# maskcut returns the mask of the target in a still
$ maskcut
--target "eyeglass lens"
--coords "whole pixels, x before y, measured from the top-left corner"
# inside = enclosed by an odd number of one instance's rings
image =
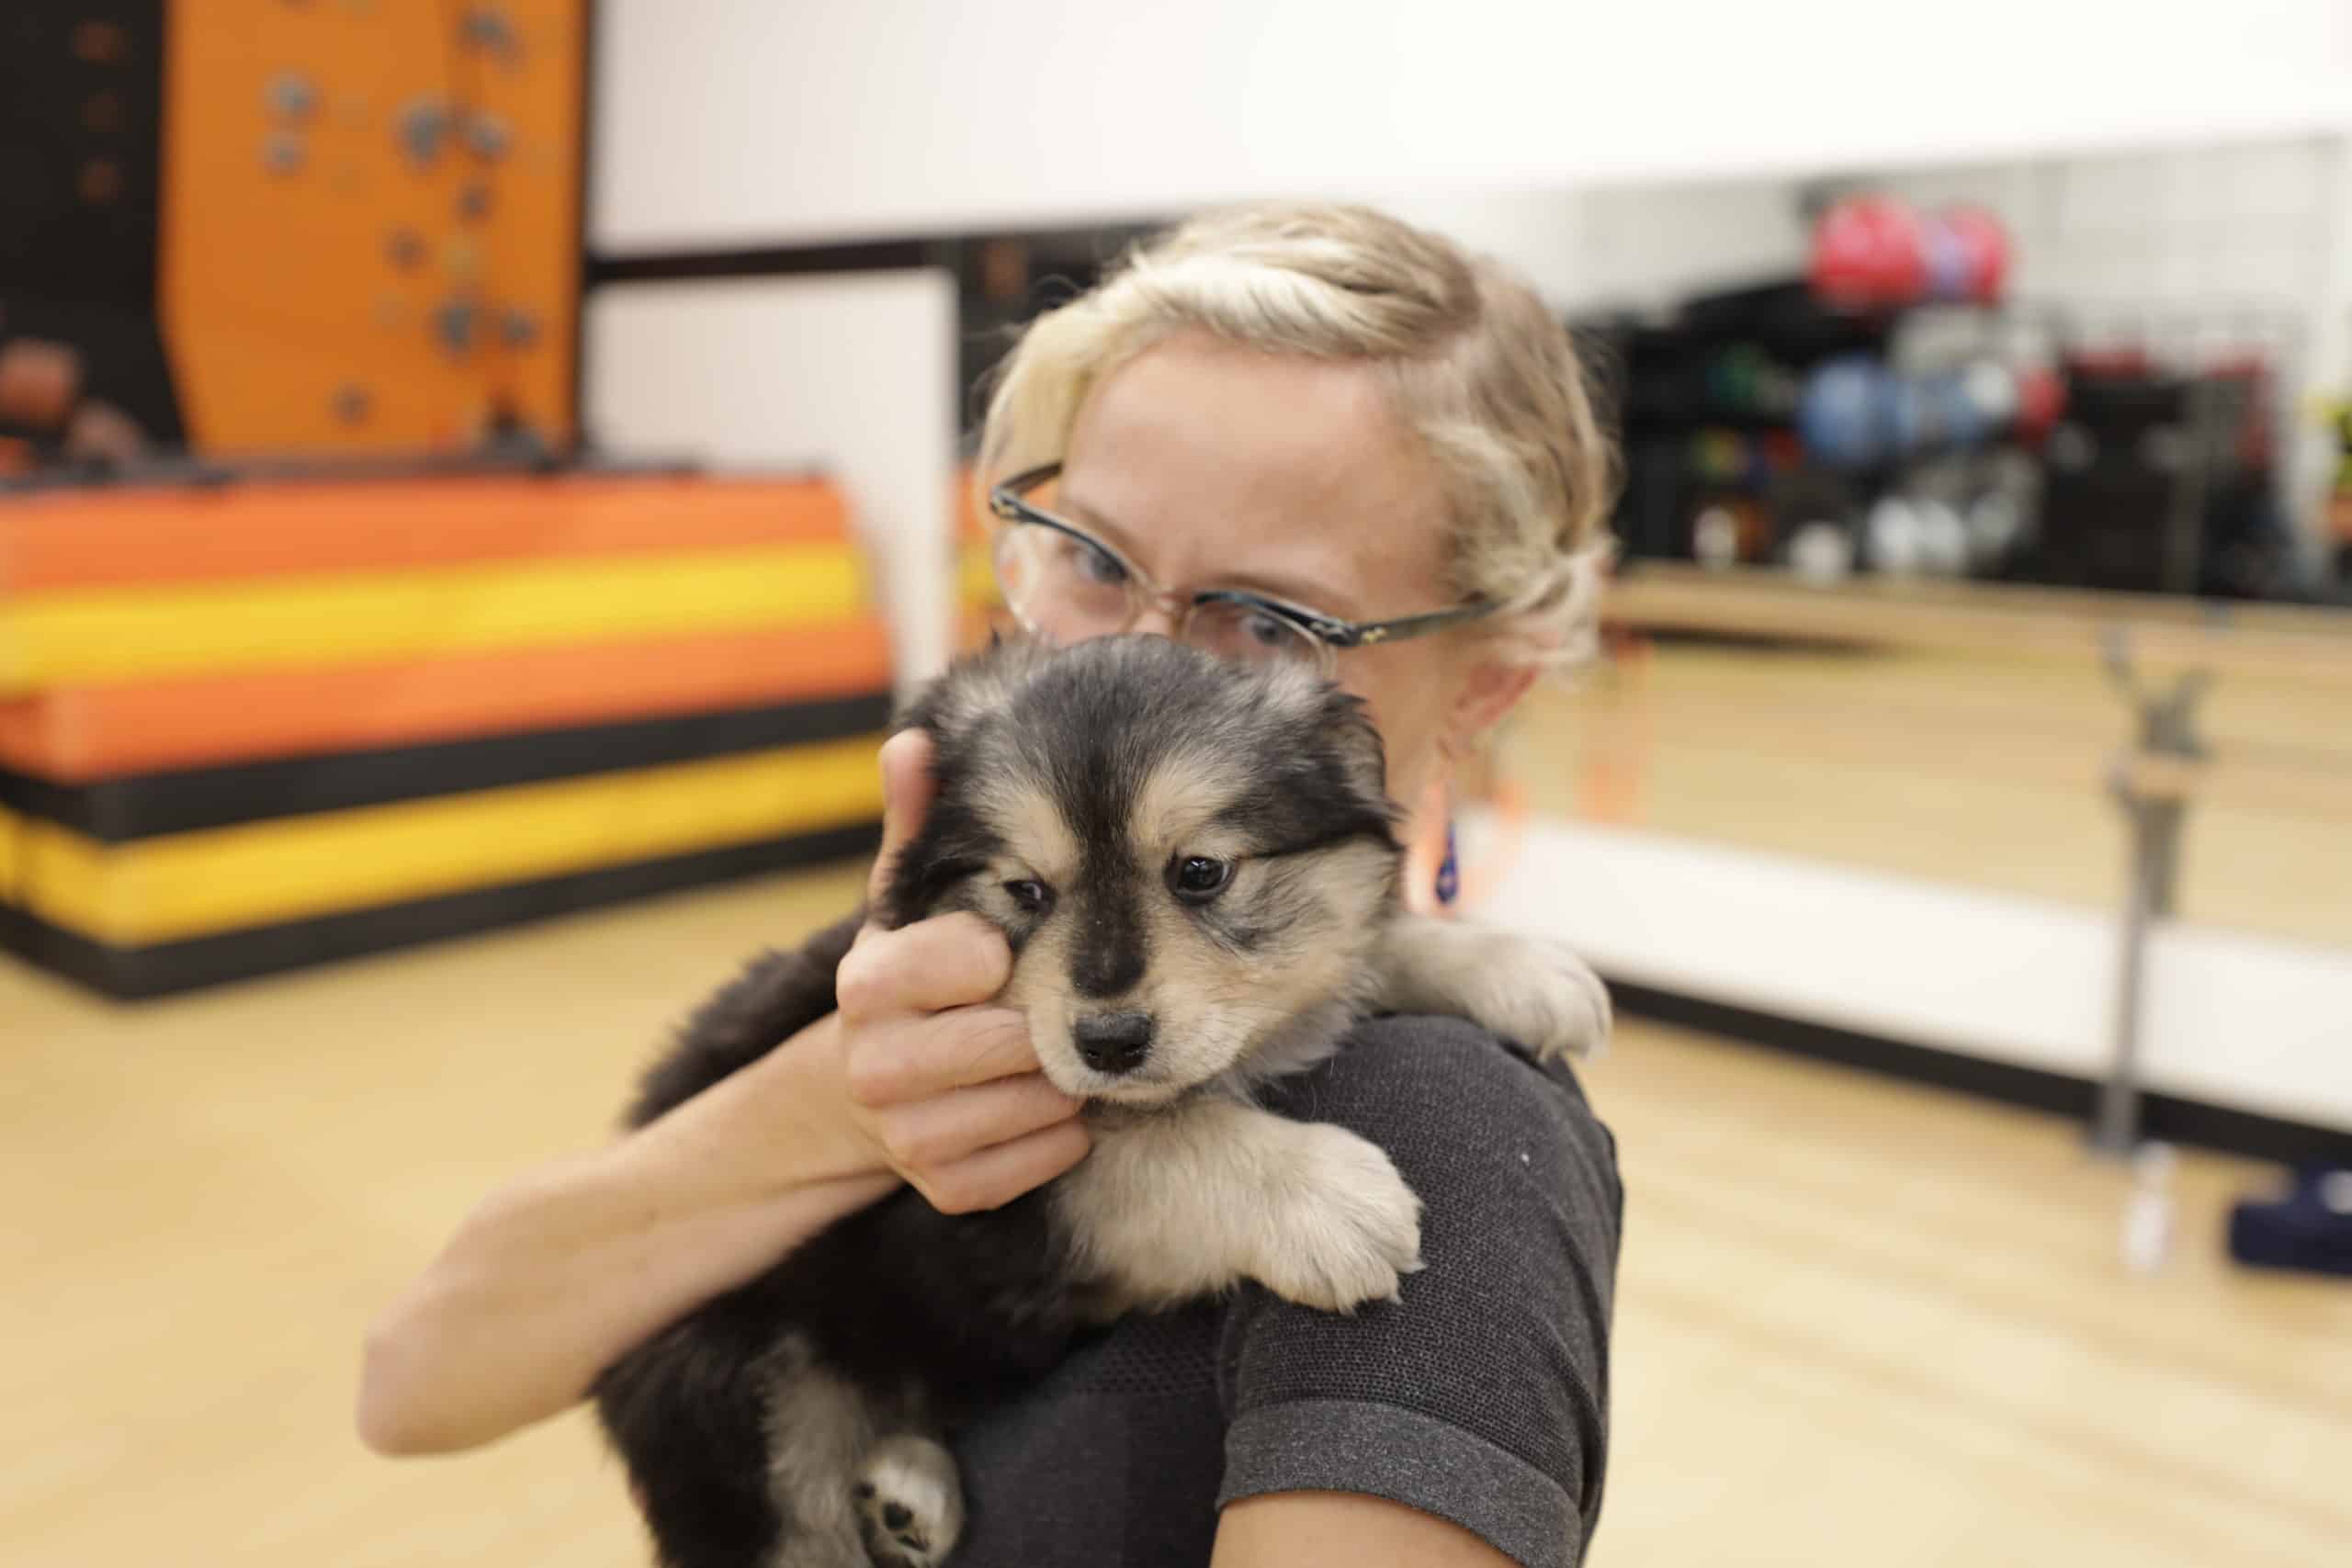
[[[1115,555],[1077,536],[1040,525],[1015,523],[1001,534],[995,558],[1007,607],[1036,634],[1061,644],[1125,631],[1139,619],[1146,604],[1143,589]],[[1324,650],[1309,634],[1283,618],[1244,603],[1212,600],[1191,605],[1179,630],[1182,639],[1220,659],[1251,665],[1295,660],[1320,664]]]

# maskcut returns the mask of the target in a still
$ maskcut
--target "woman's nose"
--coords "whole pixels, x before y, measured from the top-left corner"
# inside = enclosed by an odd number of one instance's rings
[[[1128,629],[1132,632],[1174,638],[1187,608],[1185,602],[1175,595],[1138,592],[1135,597],[1136,610],[1136,618]]]
[[[1130,630],[1136,633],[1159,636],[1173,638],[1176,633],[1178,614],[1159,604],[1147,604],[1141,609]]]

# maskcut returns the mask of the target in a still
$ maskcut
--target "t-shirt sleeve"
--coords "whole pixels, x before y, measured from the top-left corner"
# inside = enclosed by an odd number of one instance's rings
[[[1283,1491],[1339,1490],[1388,1498],[1463,1525],[1526,1568],[1567,1568],[1580,1561],[1599,1510],[1606,1450],[1609,1325],[1623,1206],[1613,1145],[1566,1066],[1536,1068],[1483,1031],[1456,1020],[1396,1017],[1366,1023],[1330,1063],[1283,1089],[1272,1105],[1287,1115],[1345,1125],[1385,1149],[1423,1202],[1422,1270],[1403,1281],[1400,1302],[1374,1303],[1348,1317],[1290,1305],[1252,1284],[1233,1303],[1219,1360],[1227,1413],[1227,1464],[1217,1503]]]

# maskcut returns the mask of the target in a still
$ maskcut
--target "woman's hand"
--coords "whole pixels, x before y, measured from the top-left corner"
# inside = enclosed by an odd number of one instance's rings
[[[867,924],[837,972],[837,1053],[846,1122],[861,1134],[876,1160],[892,1169],[944,1213],[961,1213],[997,1207],[1073,1167],[1089,1148],[1077,1101],[1059,1092],[1041,1074],[1023,1014],[989,1002],[1009,976],[1012,957],[1001,933],[977,916],[953,913],[892,931]],[[888,741],[881,754],[885,797],[885,837],[869,887],[868,908],[878,908],[899,855],[920,828],[933,792],[929,737],[909,730]]]

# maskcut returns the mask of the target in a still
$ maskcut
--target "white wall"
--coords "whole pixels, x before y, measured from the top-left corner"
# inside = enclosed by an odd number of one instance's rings
[[[1793,276],[1804,271],[1809,242],[1796,180],[1759,176],[1736,180],[1664,182],[1590,188],[1579,193],[1578,250],[1566,293],[1575,308],[1663,309],[1697,291]]]
[[[1639,6],[1532,5],[1521,0],[1199,0],[1182,7],[1066,0],[888,0],[779,5],[773,0],[604,0],[597,52],[593,244],[608,254],[1148,216],[1220,198],[1368,184],[1536,187],[2015,156],[2304,133],[2352,124],[2352,9],[2330,0],[2239,0],[2226,7],[2128,0],[1984,0],[1950,15],[1872,0],[1784,0],[1770,6],[1667,0]]]
[[[624,456],[687,456],[736,470],[822,468],[844,487],[880,562],[903,684],[942,669],[950,649],[951,602],[944,569],[950,548],[956,299],[952,276],[930,269],[886,274],[744,281],[635,283],[605,287],[590,294],[584,321],[586,425],[602,446]]]

